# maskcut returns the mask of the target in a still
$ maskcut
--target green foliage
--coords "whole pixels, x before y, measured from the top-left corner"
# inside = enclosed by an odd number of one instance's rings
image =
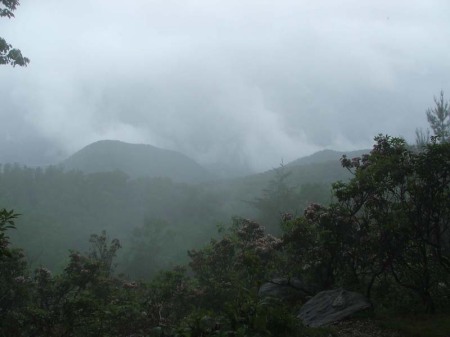
[[[193,312],[182,321],[178,332],[178,336],[188,337],[215,336],[238,336],[242,337],[247,336],[300,336],[302,328],[299,322],[293,314],[291,308],[287,307],[279,301],[272,299],[260,300],[247,298],[240,306],[240,310],[235,317],[227,313],[215,313],[211,311],[198,310]]]
[[[33,267],[44,265],[55,271],[61,271],[64,267],[66,252],[69,247],[83,252],[89,247],[85,239],[93,232],[107,231],[111,236],[119,238],[125,248],[123,254],[117,258],[121,264],[140,256],[148,260],[148,264],[154,264],[154,269],[167,268],[187,260],[185,252],[192,247],[205,244],[215,233],[215,224],[226,221],[231,216],[228,210],[223,209],[225,200],[220,191],[211,191],[207,186],[176,183],[168,179],[157,178],[153,179],[145,178],[131,180],[121,172],[105,172],[86,175],[80,172],[66,172],[59,167],[31,168],[8,164],[3,164],[0,170],[0,204],[21,209],[24,215],[20,219],[21,231],[10,235],[13,243],[24,248],[26,254]],[[145,245],[149,246],[152,240],[159,240],[160,252],[154,256],[153,263],[148,253],[139,255],[133,245]],[[138,265],[134,268],[123,268],[120,270],[134,277],[151,277],[140,273]],[[133,233],[134,229],[141,230],[146,226],[147,233],[138,239]],[[161,231],[161,237],[156,238],[158,221],[167,224]],[[176,232],[178,236],[167,237],[169,232]]]
[[[426,132],[421,129],[416,129],[416,146],[420,148],[424,147],[432,141],[435,142],[450,142],[450,103],[444,99],[444,94],[441,90],[439,98],[434,97],[435,107],[427,109],[426,114],[428,122],[433,132],[433,136],[430,137],[430,132],[427,128]]]
[[[18,332],[25,319],[24,312],[31,297],[30,280],[28,276],[28,272],[25,259],[22,251],[8,247],[4,247],[8,253],[0,256],[0,336],[21,336]]]
[[[145,292],[145,305],[144,309],[149,319],[153,326],[158,326],[168,331],[178,326],[183,319],[198,305],[198,297],[201,292],[191,279],[187,276],[186,269],[182,267],[175,267],[173,270],[161,272],[150,282]]]
[[[427,119],[433,132],[435,137],[441,142],[446,142],[450,141],[450,106],[449,102],[444,100],[444,94],[441,90],[439,98],[434,98],[435,103],[435,107],[431,108],[426,111]]]
[[[357,257],[366,256],[365,264],[372,267],[361,269],[358,273],[368,273],[374,279],[382,275],[388,275],[403,287],[412,291],[420,297],[427,310],[434,311],[434,299],[441,296],[442,284],[448,285],[450,271],[448,261],[450,256],[448,231],[450,223],[450,206],[448,202],[450,183],[450,148],[448,143],[430,144],[420,153],[411,152],[402,139],[379,136],[373,150],[369,156],[360,160],[350,161],[344,157],[343,165],[354,171],[355,177],[350,184],[336,186],[336,194],[345,212],[360,230],[360,237],[366,240],[366,247],[373,247],[365,254],[359,253]]]
[[[106,231],[102,231],[101,235],[93,234],[90,239],[91,247],[89,254],[90,258],[99,262],[102,268],[107,275],[111,274],[113,270],[113,260],[116,256],[116,251],[122,247],[118,239],[113,239],[108,246],[108,239],[106,233]]]
[[[281,241],[275,237],[264,232],[264,228],[257,223],[246,219],[235,219],[233,224],[229,231],[225,233],[220,240],[212,240],[208,246],[200,250],[192,250],[187,253],[191,259],[190,266],[194,272],[198,281],[204,292],[205,305],[213,309],[221,308],[226,300],[232,298],[233,294],[241,292],[246,293],[256,292],[263,280],[269,278],[276,267],[277,250],[281,247]]]
[[[26,66],[30,61],[29,59],[23,56],[20,50],[15,49],[2,38],[0,36],[0,64],[10,64],[14,67],[17,65],[22,66]],[[19,0],[1,0],[0,3],[0,17],[5,17],[10,18],[15,17],[13,13],[17,8],[19,4]]]
[[[118,171],[88,174],[73,171],[69,172],[60,167],[32,168],[9,164],[2,165],[0,171],[0,204],[6,207],[20,209],[24,215],[20,219],[21,233],[11,233],[11,241],[23,248],[32,267],[43,265],[56,272],[64,269],[67,248],[85,251],[88,247],[85,239],[93,232],[99,233],[104,230],[121,241],[125,249],[118,255],[119,269],[131,277],[150,278],[158,269],[168,268],[187,261],[186,250],[203,245],[216,235],[216,225],[226,223],[233,215],[254,218],[272,233],[279,233],[280,212],[300,212],[311,202],[328,202],[330,198],[330,182],[337,177],[344,179],[346,171],[337,163],[295,167],[287,166],[285,170],[293,173],[280,178],[288,191],[288,198],[282,199],[282,195],[270,181],[276,178],[272,172],[224,182],[215,182],[193,185],[178,183],[166,178],[144,178],[132,179],[122,172]],[[260,206],[261,212],[242,200],[256,200],[257,195],[263,198],[273,213]],[[279,197],[263,196],[260,191],[269,186]],[[139,240],[132,232],[143,230],[147,225],[147,231]],[[157,254],[147,253],[149,245],[160,248]],[[139,260],[150,266],[144,270],[137,265]],[[165,222],[164,229],[158,230],[159,222]],[[177,234],[166,240],[169,232]],[[150,219],[151,224],[146,225],[146,219]]]
[[[379,325],[387,329],[397,331],[406,336],[413,337],[447,337],[450,330],[450,318],[449,314],[424,315],[425,314],[417,315],[400,315],[397,313],[393,313],[389,314],[381,314],[376,317]]]
[[[281,226],[285,218],[290,218],[307,208],[311,203],[315,203],[321,201],[325,201],[330,198],[330,185],[319,183],[305,183],[299,186],[292,178],[293,170],[292,166],[287,167],[281,163],[279,168],[273,170],[274,175],[268,182],[266,187],[262,190],[261,195],[248,203],[258,210],[257,220],[265,225],[269,232],[277,235],[281,234]]]
[[[272,278],[280,272],[280,255],[281,241],[271,235],[264,232],[264,228],[257,223],[246,219],[235,219],[233,226],[225,232],[220,240],[212,240],[208,246],[201,250],[193,250],[188,253],[191,259],[190,265],[201,292],[198,297],[200,307],[209,310],[209,316],[215,317],[214,322],[220,322],[220,331],[233,331],[236,336],[275,336],[281,334],[287,336],[294,336],[298,331],[299,327],[298,322],[293,315],[293,311],[276,299],[261,299],[258,295],[258,290],[262,283]],[[199,331],[195,324],[189,331]]]
[[[99,235],[93,235],[90,240],[92,247],[87,255],[71,251],[68,263],[61,274],[55,276],[47,269],[42,267],[35,270],[33,277],[27,277],[23,255],[16,254],[0,259],[0,311],[0,336],[122,336],[142,333],[145,328],[148,332],[154,323],[151,319],[152,315],[147,313],[148,303],[148,291],[144,285],[115,278],[111,273],[112,259],[120,245],[117,240],[107,241],[106,233]]]
[[[9,211],[4,208],[0,210],[0,258],[5,255],[10,257],[10,253],[8,248],[9,242],[9,238],[6,234],[6,230],[15,228],[15,224],[14,220],[20,215],[11,210]]]
[[[283,245],[287,254],[286,263],[286,270],[290,270],[290,276],[299,276],[317,290],[321,290],[328,289],[336,285],[339,271],[343,269],[343,264],[344,239],[346,240],[349,233],[345,222],[336,221],[337,216],[336,211],[333,207],[328,208],[315,204],[311,204],[305,211],[303,217],[296,218],[291,220],[287,219],[284,225]]]
[[[126,266],[125,273],[139,279],[149,279],[157,274],[157,272],[177,260],[178,256],[173,255],[178,252],[172,252],[172,256],[167,250],[164,253],[164,246],[170,246],[170,243],[174,241],[176,237],[175,231],[173,230],[168,222],[160,219],[146,219],[143,226],[135,228],[132,233],[128,249],[124,257],[124,262]]]
[[[274,170],[274,177],[269,182],[266,188],[262,190],[262,195],[249,202],[253,206],[260,211],[260,217],[268,227],[270,225],[270,230],[274,232],[278,231],[280,220],[283,214],[287,213],[294,214],[297,210],[298,198],[297,198],[295,189],[288,184],[287,180],[292,173],[291,171],[287,171],[285,166],[282,163],[279,168]]]
[[[417,128],[415,132],[416,134],[416,138],[415,142],[417,147],[420,149],[424,147],[429,143],[430,139],[430,132],[428,128],[425,132],[423,129],[419,129]]]
[[[318,284],[325,288],[338,285],[349,286],[356,290],[365,288],[369,298],[374,287],[377,295],[385,293],[383,300],[396,298],[387,290],[402,291],[404,299],[409,291],[421,300],[420,304],[425,310],[434,311],[437,300],[447,307],[449,298],[450,264],[450,239],[449,235],[450,217],[449,195],[450,191],[450,148],[448,143],[430,144],[419,153],[411,151],[403,139],[386,136],[378,136],[372,152],[359,158],[342,158],[342,165],[355,176],[347,183],[337,182],[333,187],[337,202],[327,207],[312,204],[305,212],[305,216],[286,225],[287,231],[284,240],[294,259],[304,261],[301,268]],[[394,288],[393,283],[400,287]]]
[[[9,237],[6,234],[6,230],[15,228],[15,220],[18,216],[13,210],[9,211],[3,208],[0,212],[0,325],[5,331],[9,331],[11,334],[4,334],[0,329],[0,336],[8,336],[17,335],[17,326],[23,322],[24,316],[22,311],[25,308],[30,295],[30,291],[28,285],[29,281],[23,251],[10,247]]]
[[[291,276],[300,277],[311,292],[343,285],[354,290],[364,290],[384,307],[415,307],[430,310],[447,308],[449,304],[450,244],[449,236],[450,214],[449,196],[450,166],[450,143],[431,143],[421,152],[412,152],[402,139],[379,135],[370,154],[354,159],[342,158],[342,164],[354,177],[346,183],[340,182],[333,185],[336,201],[327,207],[316,204],[307,207],[302,217],[285,216],[283,226],[284,236],[280,239],[266,233],[263,227],[254,221],[236,218],[230,227],[221,231],[220,236],[201,249],[189,251],[190,270],[179,267],[158,274],[148,283],[125,280],[114,276],[114,260],[121,246],[118,240],[109,240],[105,231],[91,236],[87,254],[72,251],[61,273],[54,275],[46,268],[39,267],[32,273],[28,272],[23,253],[11,247],[5,231],[14,225],[17,214],[5,210],[1,211],[0,232],[3,241],[0,259],[0,336],[123,336],[134,335],[165,336],[278,336],[331,335],[331,330],[311,330],[301,326],[291,304],[274,298],[261,298],[258,294],[261,285],[274,277]],[[136,268],[149,269],[154,276],[154,262],[142,264],[161,252],[162,246],[171,234],[171,226],[163,220],[151,220],[135,230],[129,257],[136,260]],[[5,167],[9,176],[28,177],[23,171]],[[94,181],[107,188],[109,180],[118,178],[113,174]],[[58,171],[49,172],[52,179],[58,178]],[[86,179],[84,175],[72,175],[76,179]],[[31,171],[36,175],[48,173]]]
[[[220,191],[201,185],[193,186],[175,183],[167,179],[130,179],[120,171],[87,175],[51,167],[45,170],[4,165],[0,173],[0,202],[9,205],[19,202],[26,208],[52,214],[40,220],[37,226],[21,227],[24,235],[35,236],[42,231],[46,245],[59,240],[59,220],[69,214],[77,215],[67,219],[68,235],[75,241],[88,230],[99,229],[102,233],[91,235],[85,254],[72,250],[58,274],[40,266],[31,273],[21,250],[12,248],[6,231],[15,228],[16,213],[2,209],[0,213],[0,336],[106,336],[182,336],[186,337],[225,336],[328,336],[334,334],[329,330],[312,330],[301,326],[295,315],[297,303],[287,303],[275,298],[261,298],[258,293],[262,284],[276,277],[296,277],[305,283],[305,293],[313,294],[319,290],[343,286],[352,290],[365,291],[383,310],[444,311],[450,307],[450,149],[450,143],[436,140],[414,152],[403,139],[379,135],[370,154],[350,159],[344,156],[340,162],[353,178],[333,184],[334,202],[325,207],[315,202],[306,207],[303,216],[296,217],[291,213],[284,214],[281,239],[267,233],[258,222],[235,217],[229,228],[223,227],[218,236],[202,248],[188,250],[189,268],[177,267],[156,274],[156,270],[175,262],[173,247],[184,248],[189,237],[197,237],[197,243],[210,234],[209,229],[223,207]],[[309,184],[294,192],[290,174],[280,170],[263,196],[254,202],[260,209],[278,213],[288,204],[293,205],[301,194],[323,193],[323,185]],[[136,282],[117,276],[115,260],[122,245],[118,239],[109,240],[104,227],[116,231],[140,220],[148,215],[142,226],[134,227],[124,259],[128,264],[127,274],[150,280]],[[98,213],[105,213],[105,219],[95,218]],[[92,216],[99,224],[86,221]],[[126,214],[120,207],[132,209]]]

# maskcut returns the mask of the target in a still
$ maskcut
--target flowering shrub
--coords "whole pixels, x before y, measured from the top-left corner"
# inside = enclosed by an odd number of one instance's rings
[[[411,150],[402,139],[379,135],[370,154],[357,158],[349,159],[344,156],[341,161],[343,166],[353,173],[353,177],[348,183],[338,182],[333,185],[334,194],[337,200],[327,208],[313,203],[306,209],[303,217],[286,222],[284,240],[289,261],[301,261],[297,270],[322,288],[338,286],[347,286],[362,290],[370,297],[373,289],[386,298],[393,298],[393,294],[385,290],[391,289],[396,292],[403,287],[403,298],[409,293],[420,299],[425,310],[434,311],[436,300],[449,299],[450,292],[445,294],[443,289],[449,289],[450,273],[450,202],[450,143],[428,144],[419,152]]]
[[[253,221],[245,219],[235,219],[233,226],[218,240],[212,240],[208,246],[201,250],[193,250],[188,253],[191,259],[190,264],[201,292],[198,299],[201,307],[208,311],[228,329],[240,335],[250,335],[257,332],[268,333],[278,325],[278,333],[283,330],[281,322],[275,323],[278,311],[285,313],[286,336],[296,328],[287,324],[290,314],[286,314],[281,303],[268,302],[258,297],[258,291],[261,284],[282,272],[281,254],[282,240],[266,233],[261,225]]]

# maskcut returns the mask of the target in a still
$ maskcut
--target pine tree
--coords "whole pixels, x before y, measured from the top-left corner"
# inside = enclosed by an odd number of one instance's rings
[[[434,136],[438,142],[450,142],[450,106],[449,102],[444,100],[444,94],[441,90],[439,98],[434,98],[436,106],[431,109],[431,108],[426,111],[428,121],[432,130],[433,130]]]

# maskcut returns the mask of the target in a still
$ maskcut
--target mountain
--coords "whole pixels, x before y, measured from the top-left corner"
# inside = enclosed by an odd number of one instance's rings
[[[119,141],[111,140],[102,140],[88,145],[65,160],[60,164],[67,170],[78,170],[89,173],[115,171],[117,170],[122,171],[132,178],[143,177],[166,177],[178,182],[194,183],[208,180],[213,178],[212,174],[193,160],[186,156],[175,151],[167,150],[144,144],[131,144]]]
[[[343,152],[328,150],[324,150],[315,153],[309,156],[300,158],[281,167],[276,168],[263,172],[221,181],[214,181],[209,184],[210,188],[214,188],[221,191],[221,195],[228,197],[228,201],[231,206],[227,206],[235,215],[250,216],[254,216],[249,213],[248,202],[262,196],[279,182],[281,176],[285,175],[284,183],[300,192],[299,196],[298,205],[304,205],[313,202],[317,202],[326,204],[330,201],[331,189],[331,184],[337,181],[346,181],[351,178],[350,172],[341,166],[340,159],[344,153],[351,158],[370,152],[370,150],[363,150]],[[244,206],[247,201],[247,207]]]
[[[288,167],[305,165],[323,163],[332,161],[339,162],[340,158],[345,154],[349,158],[359,157],[363,154],[369,153],[372,150],[367,149],[352,151],[337,151],[326,149],[325,150],[319,151],[309,156],[303,157],[290,162],[286,166]]]
[[[365,153],[369,153],[371,150],[362,150],[343,152],[328,150],[323,150],[306,157],[302,157],[287,164],[261,173],[240,177],[222,182],[221,188],[229,191],[228,193],[233,196],[229,199],[241,200],[253,200],[257,197],[263,195],[265,192],[272,184],[280,179],[280,175],[286,174],[285,183],[292,188],[297,188],[304,191],[304,196],[311,202],[329,202],[329,198],[331,189],[331,184],[337,181],[346,181],[351,178],[350,172],[341,166],[340,159],[345,153],[349,158],[360,156]],[[232,206],[237,209],[240,206],[236,204]]]
[[[204,165],[205,168],[214,173],[215,177],[220,180],[226,180],[235,178],[248,176],[256,173],[255,171],[250,169],[247,165],[240,163],[230,162],[226,163],[222,162],[217,162],[215,163],[211,163]]]

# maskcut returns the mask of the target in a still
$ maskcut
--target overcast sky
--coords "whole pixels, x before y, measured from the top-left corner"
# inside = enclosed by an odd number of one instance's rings
[[[33,164],[41,164],[59,160],[97,139],[112,139],[149,144],[182,152],[202,163],[219,161],[245,163],[255,170],[269,169],[324,148],[347,150],[370,147],[374,136],[381,133],[404,137],[413,142],[416,127],[427,127],[425,112],[441,89],[450,97],[450,1],[415,0],[324,0],[318,1],[258,0],[84,0],[22,0],[15,19],[0,19],[0,35],[32,60],[27,68],[0,66],[0,113],[2,128],[0,135],[0,161],[10,160]]]

